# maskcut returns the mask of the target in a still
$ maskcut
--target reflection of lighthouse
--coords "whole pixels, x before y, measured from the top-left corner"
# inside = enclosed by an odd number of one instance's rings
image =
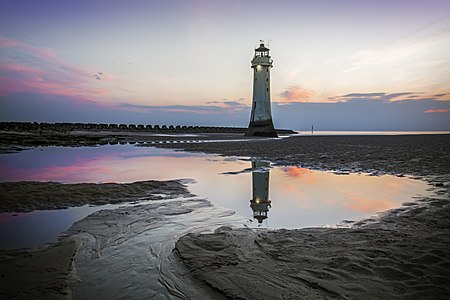
[[[271,201],[269,199],[269,169],[261,169],[269,166],[269,162],[253,161],[252,164],[252,169],[253,197],[250,201],[250,206],[253,211],[253,217],[258,220],[258,223],[262,224],[262,221],[268,217],[267,214],[269,210]]]

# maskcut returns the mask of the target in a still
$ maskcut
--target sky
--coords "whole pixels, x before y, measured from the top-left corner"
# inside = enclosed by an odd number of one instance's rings
[[[74,122],[235,126],[248,126],[252,93],[252,71],[249,64],[260,40],[264,40],[274,61],[271,76],[272,113],[275,127],[296,129],[309,128],[313,125],[316,130],[450,130],[450,0],[407,0],[275,1],[137,0],[130,1],[108,0],[0,0],[0,121]]]

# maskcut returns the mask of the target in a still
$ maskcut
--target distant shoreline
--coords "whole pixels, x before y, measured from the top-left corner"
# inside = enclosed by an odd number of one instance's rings
[[[71,123],[21,122],[0,122],[0,131],[25,132],[48,131],[62,132],[83,131],[88,131],[97,132],[101,131],[116,132],[150,132],[165,133],[169,132],[174,133],[244,133],[248,129],[243,127],[219,126],[165,125],[122,124],[90,123]],[[288,129],[276,129],[278,134],[296,134],[296,131]]]

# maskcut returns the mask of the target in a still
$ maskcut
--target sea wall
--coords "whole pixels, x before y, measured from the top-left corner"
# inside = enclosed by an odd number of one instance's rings
[[[40,122],[0,122],[0,131],[28,132],[49,131],[61,132],[80,131],[98,131],[121,132],[160,132],[183,133],[240,133],[244,134],[247,128],[241,127],[229,127],[207,126],[166,125],[120,124],[110,124],[102,123],[98,124],[94,123],[50,123]],[[277,134],[295,134],[295,131],[284,129],[277,129]]]

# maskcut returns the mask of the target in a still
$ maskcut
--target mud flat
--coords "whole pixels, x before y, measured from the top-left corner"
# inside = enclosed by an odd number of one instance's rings
[[[189,234],[180,238],[171,257],[174,275],[170,279],[174,285],[181,286],[185,296],[193,299],[206,294],[215,299],[436,299],[448,299],[450,295],[450,205],[449,199],[450,175],[450,135],[420,135],[414,136],[373,136],[299,137],[277,140],[266,140],[247,142],[170,145],[170,147],[190,151],[257,157],[269,160],[281,165],[299,165],[304,167],[351,172],[369,172],[376,175],[385,173],[414,176],[432,183],[435,197],[419,199],[412,203],[407,198],[403,207],[387,212],[380,218],[374,218],[354,223],[351,228],[312,228],[292,230],[259,230],[222,228],[211,234]]]
[[[88,245],[87,241],[78,237],[82,230],[75,224],[70,232],[74,237],[69,236],[62,239],[57,243],[32,249],[6,250],[0,250],[0,299],[72,299],[72,289],[79,284],[76,274],[75,256]],[[147,181],[124,184],[107,183],[103,184],[63,184],[51,182],[24,182],[0,183],[0,190],[2,197],[0,204],[0,212],[20,212],[41,209],[61,209],[70,206],[80,206],[88,203],[94,205],[135,201],[160,201],[165,202],[192,197],[183,183],[175,181]],[[131,228],[130,224],[136,221],[139,215],[143,224],[152,224],[165,215],[173,215],[191,212],[192,208],[179,208],[173,203],[169,206],[165,205],[167,213],[159,215],[160,210],[155,209],[161,205],[155,205],[152,213],[153,219],[147,214],[147,210],[140,208],[127,208],[134,209],[134,217],[130,217],[124,218],[129,213],[119,212],[122,217],[118,222],[115,211],[101,211],[102,216],[110,215],[101,220],[103,225],[97,235],[106,236],[115,236],[109,240],[117,242],[119,234],[115,229],[122,228],[121,233],[123,237],[127,225]],[[82,224],[88,223],[83,232],[98,230],[100,225],[94,226],[88,222],[99,215],[95,214]],[[97,253],[109,243],[99,237],[95,248]],[[141,209],[141,214],[137,213]]]
[[[72,147],[95,146],[111,144],[142,144],[146,143],[150,144],[159,143],[182,142],[195,142],[207,140],[223,139],[227,140],[236,139],[244,139],[243,134],[229,133],[208,133],[196,132],[192,133],[162,132],[128,132],[86,131],[57,132],[53,131],[39,132],[32,132],[26,131],[22,132],[10,131],[0,131],[0,153],[6,154],[21,151],[40,146],[57,146]]]
[[[73,288],[76,282],[74,276],[74,258],[77,252],[79,245],[78,241],[63,241],[54,245],[37,249],[17,250],[0,250],[0,299],[71,299]]]
[[[137,126],[132,124],[128,126],[122,123],[120,127],[116,124],[89,124],[57,123],[53,124],[43,123],[0,122],[0,153],[12,153],[34,147],[41,146],[63,146],[70,147],[91,146],[111,144],[176,142],[214,140],[247,139],[243,137],[247,128],[227,127],[182,126],[149,126],[145,127],[142,125]],[[279,134],[296,134],[295,131],[284,129],[276,129]]]
[[[36,210],[61,209],[88,204],[95,205],[114,204],[131,201],[156,200],[186,196],[184,197],[192,196],[180,181],[175,180],[171,181],[145,181],[121,184],[115,183],[107,183],[97,184],[93,183],[65,184],[54,182],[35,182],[31,181],[15,182],[6,182],[0,183],[0,193],[2,196],[0,203],[0,212],[26,212]]]

